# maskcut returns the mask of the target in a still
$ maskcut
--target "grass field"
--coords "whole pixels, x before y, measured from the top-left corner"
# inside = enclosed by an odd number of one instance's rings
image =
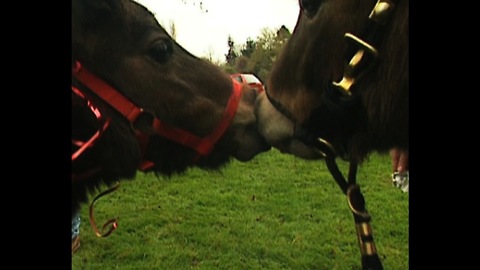
[[[360,269],[360,254],[356,238],[354,222],[345,197],[329,173],[323,161],[306,161],[271,150],[246,163],[235,161],[219,172],[207,172],[197,169],[189,170],[186,174],[167,179],[139,173],[134,181],[122,182],[118,190],[100,199],[95,205],[95,217],[99,227],[110,218],[118,217],[119,228],[108,237],[102,238],[96,237],[88,222],[88,205],[82,209],[81,247],[72,257],[72,269],[288,269]],[[385,269],[409,269],[409,215],[408,194],[392,186],[390,160],[388,156],[373,154],[367,162],[359,166],[357,180],[366,199],[366,206],[372,217],[373,234],[377,249]],[[347,164],[339,161],[340,168],[346,173]]]

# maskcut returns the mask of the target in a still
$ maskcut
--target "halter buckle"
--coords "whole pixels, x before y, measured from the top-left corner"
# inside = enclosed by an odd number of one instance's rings
[[[349,96],[353,95],[351,94],[351,88],[358,78],[365,73],[375,64],[378,57],[378,50],[363,40],[354,35],[350,33],[346,33],[345,38],[349,41],[354,43],[359,48],[353,56],[348,63],[345,68],[343,77],[340,82],[332,82],[333,86],[341,92]]]
[[[387,20],[392,12],[395,6],[391,1],[387,0],[378,0],[378,1],[375,6],[371,12],[368,18],[375,22],[382,25],[385,25]]]

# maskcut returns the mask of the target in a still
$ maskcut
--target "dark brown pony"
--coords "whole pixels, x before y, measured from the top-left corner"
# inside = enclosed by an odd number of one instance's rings
[[[394,148],[408,153],[409,141],[409,36],[408,28],[409,16],[409,0],[299,0],[300,10],[295,29],[275,63],[268,78],[265,92],[257,99],[256,112],[261,132],[270,144],[283,152],[307,159],[325,158],[328,169],[348,199],[353,215],[362,258],[362,269],[383,269],[373,241],[369,215],[365,208],[365,201],[355,180],[357,165],[365,160],[374,151],[385,153]],[[351,162],[347,182],[335,162],[336,156]]]
[[[315,147],[311,147],[312,143],[320,138],[330,143],[338,155],[346,159],[361,162],[373,151],[385,152],[393,148],[408,150],[409,144],[409,36],[408,28],[409,16],[409,0],[379,1],[374,18],[369,18],[377,0],[300,0],[300,11],[295,29],[280,55],[274,64],[267,82],[266,93],[260,97],[256,108],[260,128],[262,133],[270,144],[285,152],[304,158],[313,159],[323,157]]]
[[[140,4],[130,0],[72,0],[72,211],[78,210],[81,204],[87,201],[89,193],[95,191],[103,184],[110,186],[117,181],[135,178],[137,170],[166,175],[181,173],[191,166],[212,170],[220,169],[233,158],[246,162],[257,154],[270,148],[257,130],[254,108],[256,92],[233,82],[229,76],[214,65],[194,56],[177,44],[158,23],[152,13]]]

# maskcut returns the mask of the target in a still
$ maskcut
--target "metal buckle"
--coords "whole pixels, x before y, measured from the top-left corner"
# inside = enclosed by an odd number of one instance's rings
[[[332,82],[333,86],[341,90],[341,92],[351,97],[351,88],[358,78],[359,78],[375,64],[378,57],[378,53],[377,49],[361,39],[350,33],[346,33],[345,38],[350,41],[355,43],[359,48],[358,50],[348,63],[345,68],[343,77],[340,82]],[[364,59],[366,54],[370,55],[372,60],[370,63],[366,63]],[[362,70],[362,64],[366,64],[365,68]]]

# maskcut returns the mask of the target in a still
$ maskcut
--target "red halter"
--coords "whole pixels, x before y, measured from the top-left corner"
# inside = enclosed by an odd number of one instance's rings
[[[198,160],[201,156],[206,156],[211,152],[215,144],[222,136],[232,121],[236,113],[241,96],[241,84],[232,79],[233,83],[233,90],[226,107],[223,117],[213,131],[205,137],[201,138],[187,131],[173,127],[165,123],[154,117],[152,127],[154,132],[168,139],[189,147],[197,152],[194,162]],[[126,118],[133,124],[142,113],[145,113],[143,108],[139,107],[98,77],[90,72],[77,61],[72,70],[72,75],[99,97],[109,104]],[[141,146],[144,159],[139,166],[139,170],[147,170],[155,164],[145,158],[146,149],[151,135],[142,132],[138,129],[134,131]],[[72,162],[74,158],[72,155]]]

